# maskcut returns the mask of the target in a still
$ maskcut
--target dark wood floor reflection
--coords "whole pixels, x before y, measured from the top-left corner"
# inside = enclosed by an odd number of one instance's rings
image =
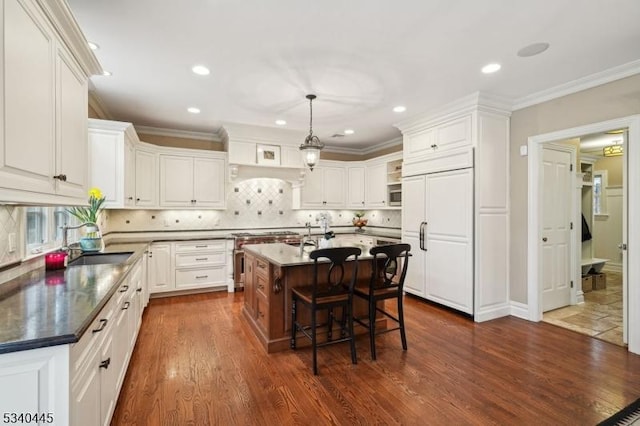
[[[242,294],[210,293],[205,294],[152,300],[145,314],[139,337],[113,419],[113,425],[281,425],[424,424],[443,425],[480,424],[593,425],[640,397],[640,356],[630,354],[623,348],[544,323],[533,323],[509,317],[480,324],[412,298],[407,298],[405,311],[409,349],[405,354],[401,349],[398,333],[385,334],[378,339],[378,361],[369,361],[368,341],[363,337],[357,341],[358,365],[351,365],[348,346],[338,345],[319,349],[319,377],[311,373],[311,354],[309,349],[266,355],[241,316]]]

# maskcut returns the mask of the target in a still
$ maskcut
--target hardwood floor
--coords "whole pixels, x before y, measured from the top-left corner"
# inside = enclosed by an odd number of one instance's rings
[[[113,425],[253,425],[300,424],[304,425],[405,424],[593,425],[640,397],[640,357],[612,344],[544,323],[533,323],[510,317],[479,324],[447,311],[407,296],[405,305],[408,351],[402,352],[399,333],[388,333],[377,337],[377,361],[370,361],[367,337],[363,336],[357,340],[358,365],[351,365],[348,345],[332,345],[318,351],[319,377],[312,374],[310,348],[266,355],[241,315],[243,293],[208,293],[204,294],[152,300],[145,314],[137,343],[112,421]]]

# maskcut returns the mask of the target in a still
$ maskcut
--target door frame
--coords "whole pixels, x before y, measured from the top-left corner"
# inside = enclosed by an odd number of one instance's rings
[[[627,164],[640,164],[640,114],[625,117],[528,137],[528,204],[529,208],[528,221],[527,297],[528,319],[537,322],[542,319],[542,288],[540,284],[540,248],[538,243],[541,237],[540,224],[542,203],[541,202],[541,181],[540,164],[542,157],[542,146],[546,143],[555,142],[619,128],[628,128],[629,133],[625,153]],[[631,220],[635,217],[640,217],[640,171],[640,167],[627,167],[627,198],[628,218],[626,239],[627,249],[627,281],[625,285],[627,289],[628,317],[628,350],[640,355],[640,220]],[[634,243],[639,243],[638,248],[634,247]]]
[[[577,247],[576,243],[577,233],[577,213],[576,184],[577,158],[577,153],[578,149],[573,145],[563,144],[562,141],[552,141],[540,145],[540,160],[537,167],[541,168],[543,159],[542,150],[545,148],[553,149],[557,151],[565,152],[570,154],[570,162],[575,169],[571,175],[569,184],[570,188],[570,207],[568,212],[570,219],[573,223],[573,227],[570,231],[569,238],[569,266],[570,270],[569,279],[575,283],[570,289],[570,304],[573,305],[579,302],[577,295],[577,290],[580,277],[576,274],[577,268]],[[538,237],[538,247],[539,259],[542,259],[542,247],[541,240],[542,228],[541,217],[542,219],[543,199],[542,194],[539,194],[540,219]],[[543,292],[542,273],[542,261],[540,260],[538,279],[541,281],[538,284],[540,297],[539,301],[542,309],[543,301],[542,296]],[[542,179],[543,177],[538,170],[539,180],[539,188],[543,185]]]

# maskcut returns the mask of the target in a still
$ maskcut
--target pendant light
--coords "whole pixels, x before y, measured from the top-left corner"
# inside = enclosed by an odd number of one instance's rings
[[[311,172],[319,160],[320,156],[320,151],[324,148],[324,144],[320,141],[318,137],[313,135],[312,124],[312,102],[317,96],[313,94],[309,94],[305,97],[310,101],[310,128],[309,135],[305,139],[304,143],[300,145],[299,149],[303,154],[303,161],[310,168]]]

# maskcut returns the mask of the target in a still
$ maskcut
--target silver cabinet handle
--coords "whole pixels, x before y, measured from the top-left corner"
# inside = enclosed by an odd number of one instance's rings
[[[204,279],[208,277],[208,275],[203,275],[201,276],[197,276],[194,278],[199,279]]]
[[[425,245],[424,246],[425,228],[428,222],[421,222],[420,227],[419,239],[420,241],[420,249],[424,251],[427,251]]]

